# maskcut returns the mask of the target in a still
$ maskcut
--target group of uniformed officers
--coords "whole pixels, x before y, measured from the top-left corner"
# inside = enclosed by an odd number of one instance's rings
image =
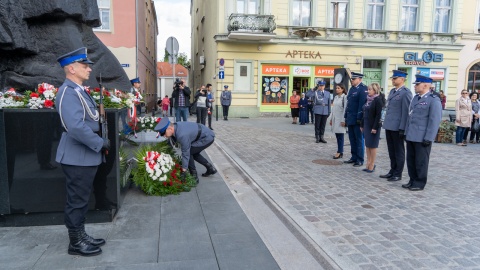
[[[401,186],[411,191],[419,191],[424,189],[427,181],[429,158],[432,145],[440,124],[442,115],[442,106],[439,98],[430,91],[432,79],[418,74],[414,83],[415,97],[405,85],[408,74],[400,70],[394,70],[391,79],[394,87],[388,94],[383,125],[385,131],[390,163],[390,169],[387,173],[379,176],[390,181],[398,181],[402,179],[402,174],[406,158],[408,173],[410,178],[407,184]],[[367,86],[362,82],[364,75],[356,72],[351,72],[350,80],[352,85],[348,92],[344,118],[344,125],[348,127],[348,133],[351,149],[351,158],[343,162],[358,167],[363,166],[364,158],[364,137],[360,126],[363,115],[363,106],[367,99]],[[314,104],[315,122],[315,132],[316,142],[326,143],[324,135],[326,120],[330,113],[330,93],[324,90],[326,82],[320,81],[315,89],[307,92],[307,97],[312,98]],[[405,140],[406,142],[406,156],[405,153]]]

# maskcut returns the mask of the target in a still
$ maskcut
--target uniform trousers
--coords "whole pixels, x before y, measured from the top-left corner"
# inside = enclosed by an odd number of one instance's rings
[[[388,150],[390,161],[390,169],[389,174],[392,174],[393,177],[401,177],[404,168],[405,160],[405,148],[404,139],[400,137],[399,131],[385,130]]]
[[[75,229],[80,227],[84,224],[85,216],[88,211],[88,205],[93,183],[98,166],[77,166],[62,164],[62,168],[66,178],[66,194],[65,219],[65,224],[68,229]]]
[[[213,139],[211,142],[203,146],[197,147],[192,146],[190,149],[190,156],[188,168],[189,168],[190,172],[193,170],[194,171],[196,171],[195,161],[206,167],[208,163],[208,161],[202,156],[201,152],[205,149],[209,147],[214,141]]]
[[[229,105],[222,105],[223,111],[223,117],[226,118],[228,117]]]
[[[308,119],[309,119],[309,115],[310,115],[311,123],[314,123],[314,116],[313,105],[311,104],[309,104],[307,108],[308,108],[307,119],[307,123],[309,122]]]
[[[327,119],[329,115],[325,115],[315,114],[315,121],[314,119],[315,127],[315,135],[318,136],[324,136],[325,128],[327,120]]]
[[[429,160],[432,145],[427,146],[423,146],[422,142],[416,142],[406,141],[407,149],[407,167],[410,179],[409,184],[411,184],[411,187],[418,187],[422,188],[426,185],[427,179]]]
[[[363,134],[360,129],[360,125],[358,124],[354,124],[356,125],[348,125],[348,131],[349,139],[351,147],[351,153],[352,155],[351,160],[355,161],[356,162],[363,163],[364,161],[364,141]]]

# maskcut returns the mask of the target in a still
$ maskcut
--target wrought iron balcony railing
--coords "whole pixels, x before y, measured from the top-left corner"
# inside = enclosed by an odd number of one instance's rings
[[[231,32],[249,32],[272,33],[276,29],[276,25],[275,20],[273,15],[244,14],[238,14],[234,13],[229,16],[228,31]]]

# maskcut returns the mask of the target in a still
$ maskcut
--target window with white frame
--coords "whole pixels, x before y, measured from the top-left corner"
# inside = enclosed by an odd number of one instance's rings
[[[417,27],[417,20],[419,4],[419,0],[402,0],[401,22],[400,29],[402,31],[416,31]]]
[[[367,9],[367,29],[374,30],[379,30],[383,29],[383,24],[385,0],[368,0]]]
[[[110,0],[97,0],[97,4],[99,9],[100,18],[101,22],[101,26],[94,29],[101,30],[111,30],[110,27]]]
[[[330,27],[335,28],[347,28],[348,18],[348,7],[349,1],[347,0],[339,0],[335,1],[330,1],[330,5],[329,12],[331,15],[331,19],[329,25]]]
[[[476,15],[477,14],[475,23],[476,27],[477,33],[480,33],[480,1],[477,0],[477,11]]]
[[[293,8],[292,6],[293,12],[292,25],[297,26],[309,26],[311,25],[312,9],[312,1],[310,0],[293,0]]]
[[[237,13],[246,14],[261,14],[261,0],[238,0],[236,1],[237,5]]]
[[[451,14],[452,1],[450,0],[436,0],[435,3],[436,3],[435,8],[435,13],[434,32],[441,33],[445,33],[449,31],[449,29]]]

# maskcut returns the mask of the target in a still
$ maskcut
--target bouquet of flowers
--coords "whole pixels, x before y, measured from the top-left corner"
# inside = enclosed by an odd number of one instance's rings
[[[140,127],[141,131],[153,131],[158,122],[162,119],[158,117],[148,116],[144,116],[146,117],[140,117],[139,119]]]
[[[54,108],[54,101],[58,90],[52,85],[46,83],[42,83],[37,86],[37,91],[35,92],[26,91],[25,93],[27,97],[31,98],[28,100],[26,105],[31,109],[50,108]]]
[[[25,102],[24,97],[16,92],[13,88],[11,88],[6,91],[2,93],[1,91],[0,94],[0,109],[5,108],[14,108],[23,107],[25,106]]]
[[[136,152],[137,167],[132,170],[133,178],[134,183],[142,189],[147,195],[157,195],[164,196],[170,194],[177,194],[183,191],[188,191],[196,185],[195,179],[189,174],[185,174],[185,178],[182,180],[181,171],[180,159],[174,154],[173,150],[166,141],[160,143],[155,145],[144,145]]]

